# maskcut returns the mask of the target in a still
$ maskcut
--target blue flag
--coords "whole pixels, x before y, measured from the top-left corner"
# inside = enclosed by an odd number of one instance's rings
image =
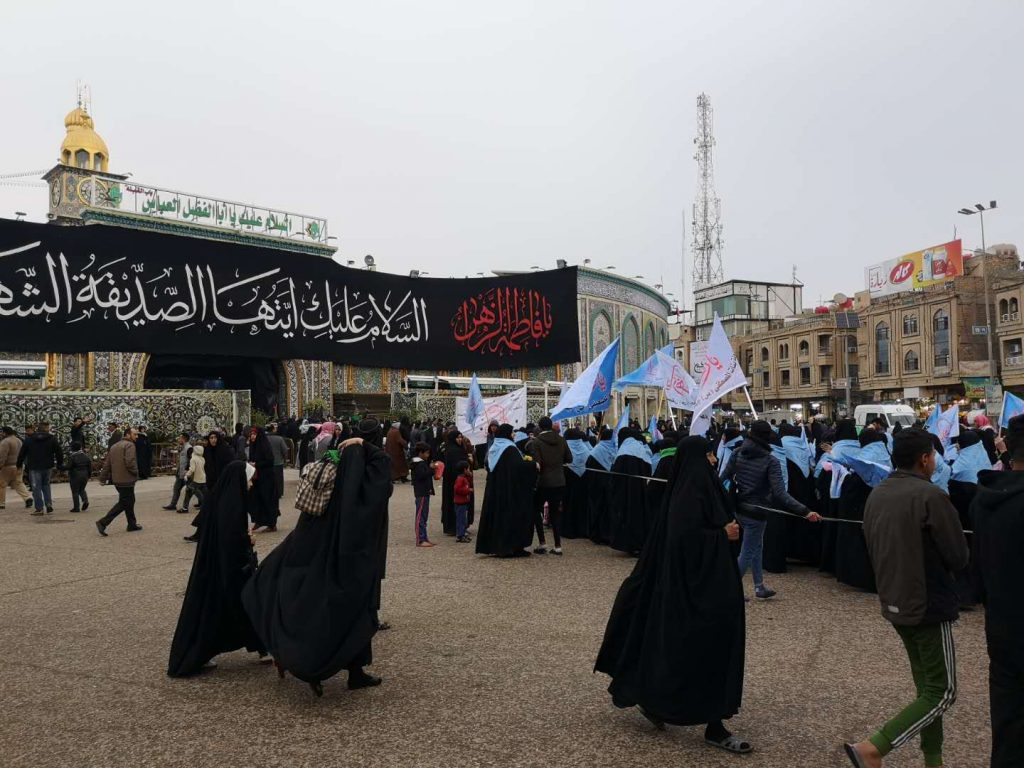
[[[601,352],[573,384],[562,395],[551,416],[553,421],[560,421],[587,414],[606,411],[610,407],[612,387],[615,377],[615,369],[619,344],[617,337],[606,349]]]
[[[648,432],[653,442],[661,441],[664,438],[657,426],[657,415],[652,415],[648,428]]]
[[[1003,399],[1002,413],[999,426],[1003,428],[1007,427],[1011,418],[1024,414],[1024,399],[1021,398],[1009,392],[1004,392]]]
[[[622,414],[614,430],[613,439],[617,441],[619,431],[628,427],[629,423],[630,406],[627,404],[624,409]]]
[[[933,408],[932,412],[929,416],[924,425],[924,429],[930,433],[937,434],[937,428],[939,416],[941,412],[941,408],[937,403]]]
[[[478,382],[477,375],[474,373],[471,380],[465,414],[466,421],[472,428],[485,412],[485,406],[481,390]]]

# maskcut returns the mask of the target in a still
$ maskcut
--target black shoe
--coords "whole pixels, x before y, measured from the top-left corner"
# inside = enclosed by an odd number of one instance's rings
[[[177,512],[179,514],[187,514],[188,512],[189,511],[185,508],[180,508],[182,509],[178,509]]]
[[[143,526],[135,524],[137,525],[127,527],[126,531],[131,532],[140,531],[144,529],[141,527]]]
[[[382,678],[371,675],[361,670],[359,673],[349,673],[348,686],[348,690],[356,690],[369,687],[374,687],[379,686],[382,682]]]
[[[199,539],[199,535],[197,530],[197,532],[191,535],[182,537],[184,540],[191,543],[197,543]]]
[[[108,534],[105,531],[105,527],[101,521],[96,521],[95,525],[100,535],[107,538]]]
[[[664,731],[666,728],[665,722],[642,707],[638,707],[641,714],[659,731]]]
[[[53,509],[52,505],[46,507],[46,513],[48,514],[52,514],[54,510]]]
[[[166,505],[162,507],[160,507],[164,510],[170,511],[174,511],[176,509],[175,505],[171,504],[172,505]]]
[[[78,508],[73,508],[73,509],[69,511],[74,514],[75,513],[79,513],[81,510]]]
[[[322,683],[318,681],[319,682],[313,682],[309,684],[313,692],[318,698],[323,696],[323,692]]]
[[[29,509],[33,507],[33,500],[30,498],[25,500],[25,509]]]
[[[81,508],[82,512],[87,511],[90,505],[89,502],[84,502]]]
[[[539,546],[533,549],[533,553],[540,555],[547,554],[548,550],[545,546]]]

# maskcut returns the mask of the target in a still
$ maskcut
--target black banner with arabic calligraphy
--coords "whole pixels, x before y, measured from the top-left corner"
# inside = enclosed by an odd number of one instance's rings
[[[488,278],[458,279],[417,278],[346,268],[325,257],[100,225],[68,227],[0,219],[0,348],[13,351],[82,352],[96,350],[209,354],[329,360],[357,365],[430,370],[478,370],[538,366],[579,361],[576,268]]]

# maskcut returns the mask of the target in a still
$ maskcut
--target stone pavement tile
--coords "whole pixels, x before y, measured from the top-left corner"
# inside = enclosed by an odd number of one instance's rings
[[[413,547],[411,490],[397,486],[391,505],[391,532],[383,614],[394,626],[375,639],[373,671],[386,677],[380,688],[349,693],[343,674],[326,683],[323,700],[294,678],[279,681],[271,668],[242,651],[223,655],[215,671],[189,680],[169,680],[163,671],[195,548],[181,541],[190,518],[158,509],[168,496],[170,478],[156,478],[140,487],[138,509],[144,532],[101,539],[89,524],[36,524],[20,518],[0,523],[0,642],[6,664],[0,679],[0,765],[20,768],[154,766],[518,766],[844,766],[840,741],[866,735],[911,698],[909,672],[897,636],[880,616],[875,596],[856,593],[807,568],[770,578],[780,597],[748,605],[745,697],[733,728],[757,745],[757,754],[744,760],[703,746],[699,727],[655,732],[637,712],[612,708],[605,677],[591,671],[614,594],[635,561],[585,541],[565,541],[566,556],[503,560],[480,557],[440,533],[440,497],[435,500],[430,529],[436,549]],[[967,613],[956,628],[961,695],[946,722],[948,766],[984,766],[988,747],[986,668],[981,612]],[[258,549],[266,554],[294,526],[294,477],[290,475],[279,533],[258,536]],[[893,756],[886,766],[919,766],[919,753],[912,745]]]

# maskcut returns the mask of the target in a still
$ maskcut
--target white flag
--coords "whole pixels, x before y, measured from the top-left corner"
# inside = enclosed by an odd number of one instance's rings
[[[525,386],[499,397],[483,398],[483,410],[474,423],[470,424],[466,417],[470,397],[456,397],[456,428],[474,444],[485,443],[487,438],[487,426],[492,419],[500,424],[507,423],[515,427],[524,427],[527,421],[527,390]]]
[[[717,313],[714,317],[714,325],[706,348],[704,368],[699,386],[699,393],[692,409],[695,415],[699,415],[724,395],[747,384],[746,377],[733,351]]]
[[[710,407],[699,414],[695,414],[692,419],[688,434],[691,436],[705,436],[710,426]]]

